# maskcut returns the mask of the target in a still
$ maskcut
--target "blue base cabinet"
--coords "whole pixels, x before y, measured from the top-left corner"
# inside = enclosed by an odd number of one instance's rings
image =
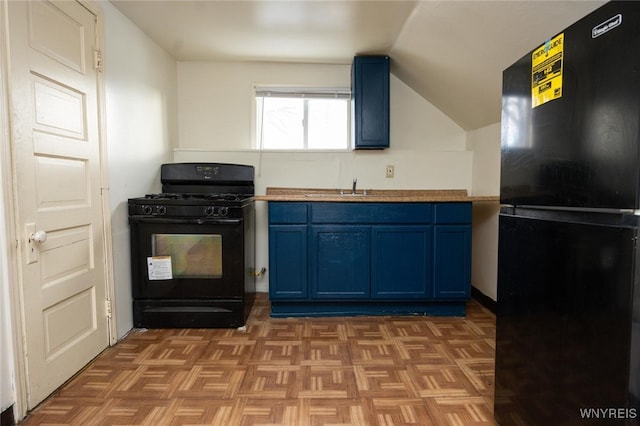
[[[269,291],[273,317],[341,315],[405,315],[416,314],[465,316],[465,303],[470,297],[471,231],[471,202],[439,203],[286,202],[269,202]]]
[[[434,298],[468,299],[470,295],[471,231],[469,226],[435,226],[434,251],[435,255],[434,260]]]
[[[270,259],[275,260],[270,265],[270,278],[279,285],[270,286],[270,297],[288,299],[306,299],[308,295],[307,277],[308,273],[307,262],[307,227],[303,225],[272,225],[269,230],[269,245]]]
[[[371,299],[381,300],[424,299],[430,298],[433,292],[432,266],[433,262],[433,228],[429,226],[421,226],[410,225],[406,226],[377,226],[372,228],[373,240],[371,253],[373,269],[371,285]]]
[[[278,285],[270,285],[270,298],[274,300],[282,299],[293,300],[308,300],[308,257],[307,252],[308,246],[307,203],[286,203],[286,208],[277,207],[269,205],[269,251],[270,255],[269,268],[270,280]]]
[[[311,234],[310,262],[311,282],[311,298],[320,300],[325,299],[339,300],[356,299],[368,299],[370,295],[370,257],[369,253],[370,241],[370,231],[368,227],[358,226],[318,225],[311,225]]]
[[[448,203],[436,204],[435,219],[434,242],[434,298],[468,300],[470,296],[471,256],[471,203],[462,204]]]

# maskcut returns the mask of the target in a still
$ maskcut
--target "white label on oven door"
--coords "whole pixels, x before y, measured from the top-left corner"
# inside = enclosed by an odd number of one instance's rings
[[[147,257],[148,272],[148,276],[149,280],[165,280],[173,278],[172,270],[171,257],[169,256],[157,256],[153,257]]]

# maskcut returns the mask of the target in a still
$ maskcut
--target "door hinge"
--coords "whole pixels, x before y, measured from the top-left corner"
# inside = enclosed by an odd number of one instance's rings
[[[103,71],[102,70],[102,55],[100,50],[96,49],[94,49],[94,69],[99,72]]]
[[[107,299],[106,302],[106,317],[109,319],[113,318],[112,317],[112,304],[110,299]]]

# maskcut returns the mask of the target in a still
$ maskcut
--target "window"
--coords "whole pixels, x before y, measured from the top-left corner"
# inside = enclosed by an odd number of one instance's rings
[[[275,150],[307,150],[348,149],[350,145],[349,141],[350,129],[350,90],[346,88],[276,88],[256,87],[256,137],[258,149]]]

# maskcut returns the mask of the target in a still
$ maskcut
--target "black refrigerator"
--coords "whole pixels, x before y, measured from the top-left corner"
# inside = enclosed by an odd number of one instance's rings
[[[497,316],[494,414],[499,425],[640,425],[640,258],[638,244],[640,225],[640,2],[613,2],[607,3],[569,27],[541,43],[503,72],[501,163],[501,206],[499,225]]]

